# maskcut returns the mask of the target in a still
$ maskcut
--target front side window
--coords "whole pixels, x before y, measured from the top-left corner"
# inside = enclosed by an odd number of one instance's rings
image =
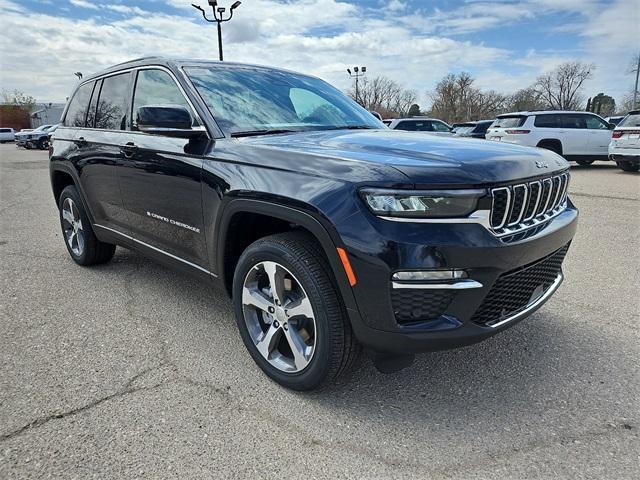
[[[130,83],[130,73],[125,73],[104,78],[100,92],[96,110],[95,128],[111,130],[124,130],[126,127],[127,111]]]
[[[544,114],[542,115],[536,115],[534,123],[535,127],[544,128],[558,128],[562,127],[560,116],[556,114]]]
[[[188,67],[185,70],[200,95],[223,131],[232,135],[246,133],[280,130],[295,131],[346,128],[382,128],[382,123],[344,94],[322,80],[293,73],[257,68],[247,68],[216,66]]]
[[[63,124],[70,127],[85,127],[86,116],[94,85],[95,82],[88,82],[88,83],[81,85],[77,90],[70,102],[67,110]]]
[[[436,121],[431,122],[434,129],[433,130],[437,132],[450,132],[451,130],[447,125],[442,122]]]
[[[609,125],[603,120],[598,117],[591,115],[586,115],[586,128],[591,129],[605,130],[609,130]]]
[[[132,112],[134,123],[136,118],[136,112],[139,107],[151,105],[158,106],[179,106],[187,108],[193,120],[195,116],[190,105],[173,79],[167,72],[157,69],[145,69],[139,71],[137,77],[134,96]],[[198,124],[194,121],[193,127]]]

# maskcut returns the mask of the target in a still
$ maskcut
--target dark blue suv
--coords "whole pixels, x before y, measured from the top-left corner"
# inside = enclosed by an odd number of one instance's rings
[[[83,80],[72,95],[50,149],[51,181],[66,245],[73,260],[84,267],[110,260],[117,245],[132,249],[218,285],[232,296],[240,334],[254,360],[271,378],[292,389],[308,390],[330,381],[350,366],[363,346],[381,371],[393,371],[409,364],[417,352],[452,348],[481,341],[511,326],[536,310],[552,295],[562,281],[562,262],[576,229],[578,213],[568,197],[568,162],[551,151],[482,141],[429,136],[389,129],[341,92],[317,78],[278,69],[228,63],[148,58],[118,65]]]

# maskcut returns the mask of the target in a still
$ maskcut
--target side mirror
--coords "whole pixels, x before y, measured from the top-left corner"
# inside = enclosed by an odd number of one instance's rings
[[[136,108],[135,123],[138,130],[145,133],[180,138],[191,138],[199,136],[203,134],[204,130],[192,127],[192,117],[186,108],[176,105],[147,105]]]
[[[616,124],[612,122],[609,122],[608,124],[609,130],[614,130],[616,128]]]

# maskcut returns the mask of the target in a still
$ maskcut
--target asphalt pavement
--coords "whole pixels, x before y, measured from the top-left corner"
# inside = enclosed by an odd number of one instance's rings
[[[318,393],[296,393],[283,389],[263,375],[247,353],[236,330],[231,304],[225,294],[119,247],[111,264],[85,269],[73,263],[65,249],[50,186],[46,152],[20,150],[11,144],[0,146],[0,479],[46,478],[260,478],[573,479],[637,479],[640,463],[640,202],[640,175],[625,173],[604,161],[589,167],[572,167],[571,197],[581,211],[579,230],[565,262],[566,280],[554,297],[535,315],[488,341],[458,350],[420,355],[412,367],[392,375],[379,374],[365,357],[354,372],[329,389]]]

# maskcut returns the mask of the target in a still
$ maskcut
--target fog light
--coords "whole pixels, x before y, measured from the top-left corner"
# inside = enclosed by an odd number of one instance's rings
[[[411,271],[402,271],[394,273],[391,280],[400,281],[437,281],[461,279],[468,278],[467,272],[463,270],[457,270],[454,269],[450,270],[433,270]]]

